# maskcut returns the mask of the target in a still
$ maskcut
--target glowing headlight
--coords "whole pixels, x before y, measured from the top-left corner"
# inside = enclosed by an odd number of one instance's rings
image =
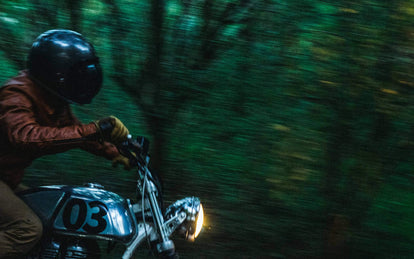
[[[194,239],[195,237],[196,239],[201,231],[203,225],[204,217],[204,213],[203,208],[201,202],[199,205],[199,210],[196,222],[196,226],[194,235]]]
[[[203,208],[198,198],[193,197],[191,198],[187,198],[187,202],[185,202],[184,209],[184,210],[187,214],[187,218],[185,223],[186,227],[186,239],[190,241],[194,241],[197,237],[201,231],[204,219],[204,213]]]
[[[204,218],[204,211],[199,199],[196,197],[188,197],[177,201],[166,209],[166,218],[168,219],[172,218],[176,215],[182,214],[185,215],[182,222],[181,226],[178,231],[184,235],[187,240],[193,241],[200,233],[202,229]]]

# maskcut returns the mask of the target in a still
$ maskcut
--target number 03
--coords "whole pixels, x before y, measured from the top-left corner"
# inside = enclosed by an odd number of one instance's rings
[[[86,201],[80,199],[74,198],[67,203],[63,212],[63,223],[66,228],[70,230],[78,230],[81,228],[89,233],[96,234],[104,231],[107,225],[107,222],[104,217],[107,215],[107,209],[106,205],[101,202],[97,201],[92,201],[87,203]],[[98,208],[98,212],[91,213],[90,219],[87,219],[88,209],[92,209],[94,208]],[[73,208],[78,205],[78,213],[76,218],[72,219]],[[97,226],[92,226],[87,223],[94,219],[97,223]]]

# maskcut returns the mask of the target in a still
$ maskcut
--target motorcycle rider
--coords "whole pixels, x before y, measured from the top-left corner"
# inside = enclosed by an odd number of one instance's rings
[[[92,45],[79,33],[73,31],[60,29],[47,31],[39,36],[33,44],[28,55],[27,70],[21,71],[19,75],[8,81],[0,90],[0,258],[19,258],[28,253],[40,239],[42,232],[42,225],[39,219],[29,207],[15,195],[24,173],[24,169],[30,165],[32,161],[40,156],[62,152],[76,148],[80,148],[92,153],[128,166],[128,160],[121,156],[114,145],[125,140],[128,134],[128,130],[118,118],[112,116],[87,124],[82,124],[71,112],[70,104],[89,104],[100,89],[102,84],[102,72],[98,58]]]

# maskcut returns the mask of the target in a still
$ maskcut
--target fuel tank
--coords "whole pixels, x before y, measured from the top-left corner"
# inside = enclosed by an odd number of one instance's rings
[[[129,201],[114,193],[106,190],[98,184],[89,184],[86,186],[59,186],[57,185],[40,187],[24,191],[18,194],[39,217],[42,221],[46,231],[52,231],[61,235],[80,235],[89,237],[120,241],[126,243],[130,243],[136,232],[136,221],[133,213]]]

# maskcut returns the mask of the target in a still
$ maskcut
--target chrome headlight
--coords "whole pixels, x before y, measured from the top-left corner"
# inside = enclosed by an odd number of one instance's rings
[[[188,197],[177,201],[173,204],[168,207],[165,214],[167,219],[173,218],[178,215],[183,215],[185,218],[180,227],[179,232],[183,234],[187,240],[193,241],[198,236],[202,229],[204,218],[204,212],[203,207],[198,197]]]

